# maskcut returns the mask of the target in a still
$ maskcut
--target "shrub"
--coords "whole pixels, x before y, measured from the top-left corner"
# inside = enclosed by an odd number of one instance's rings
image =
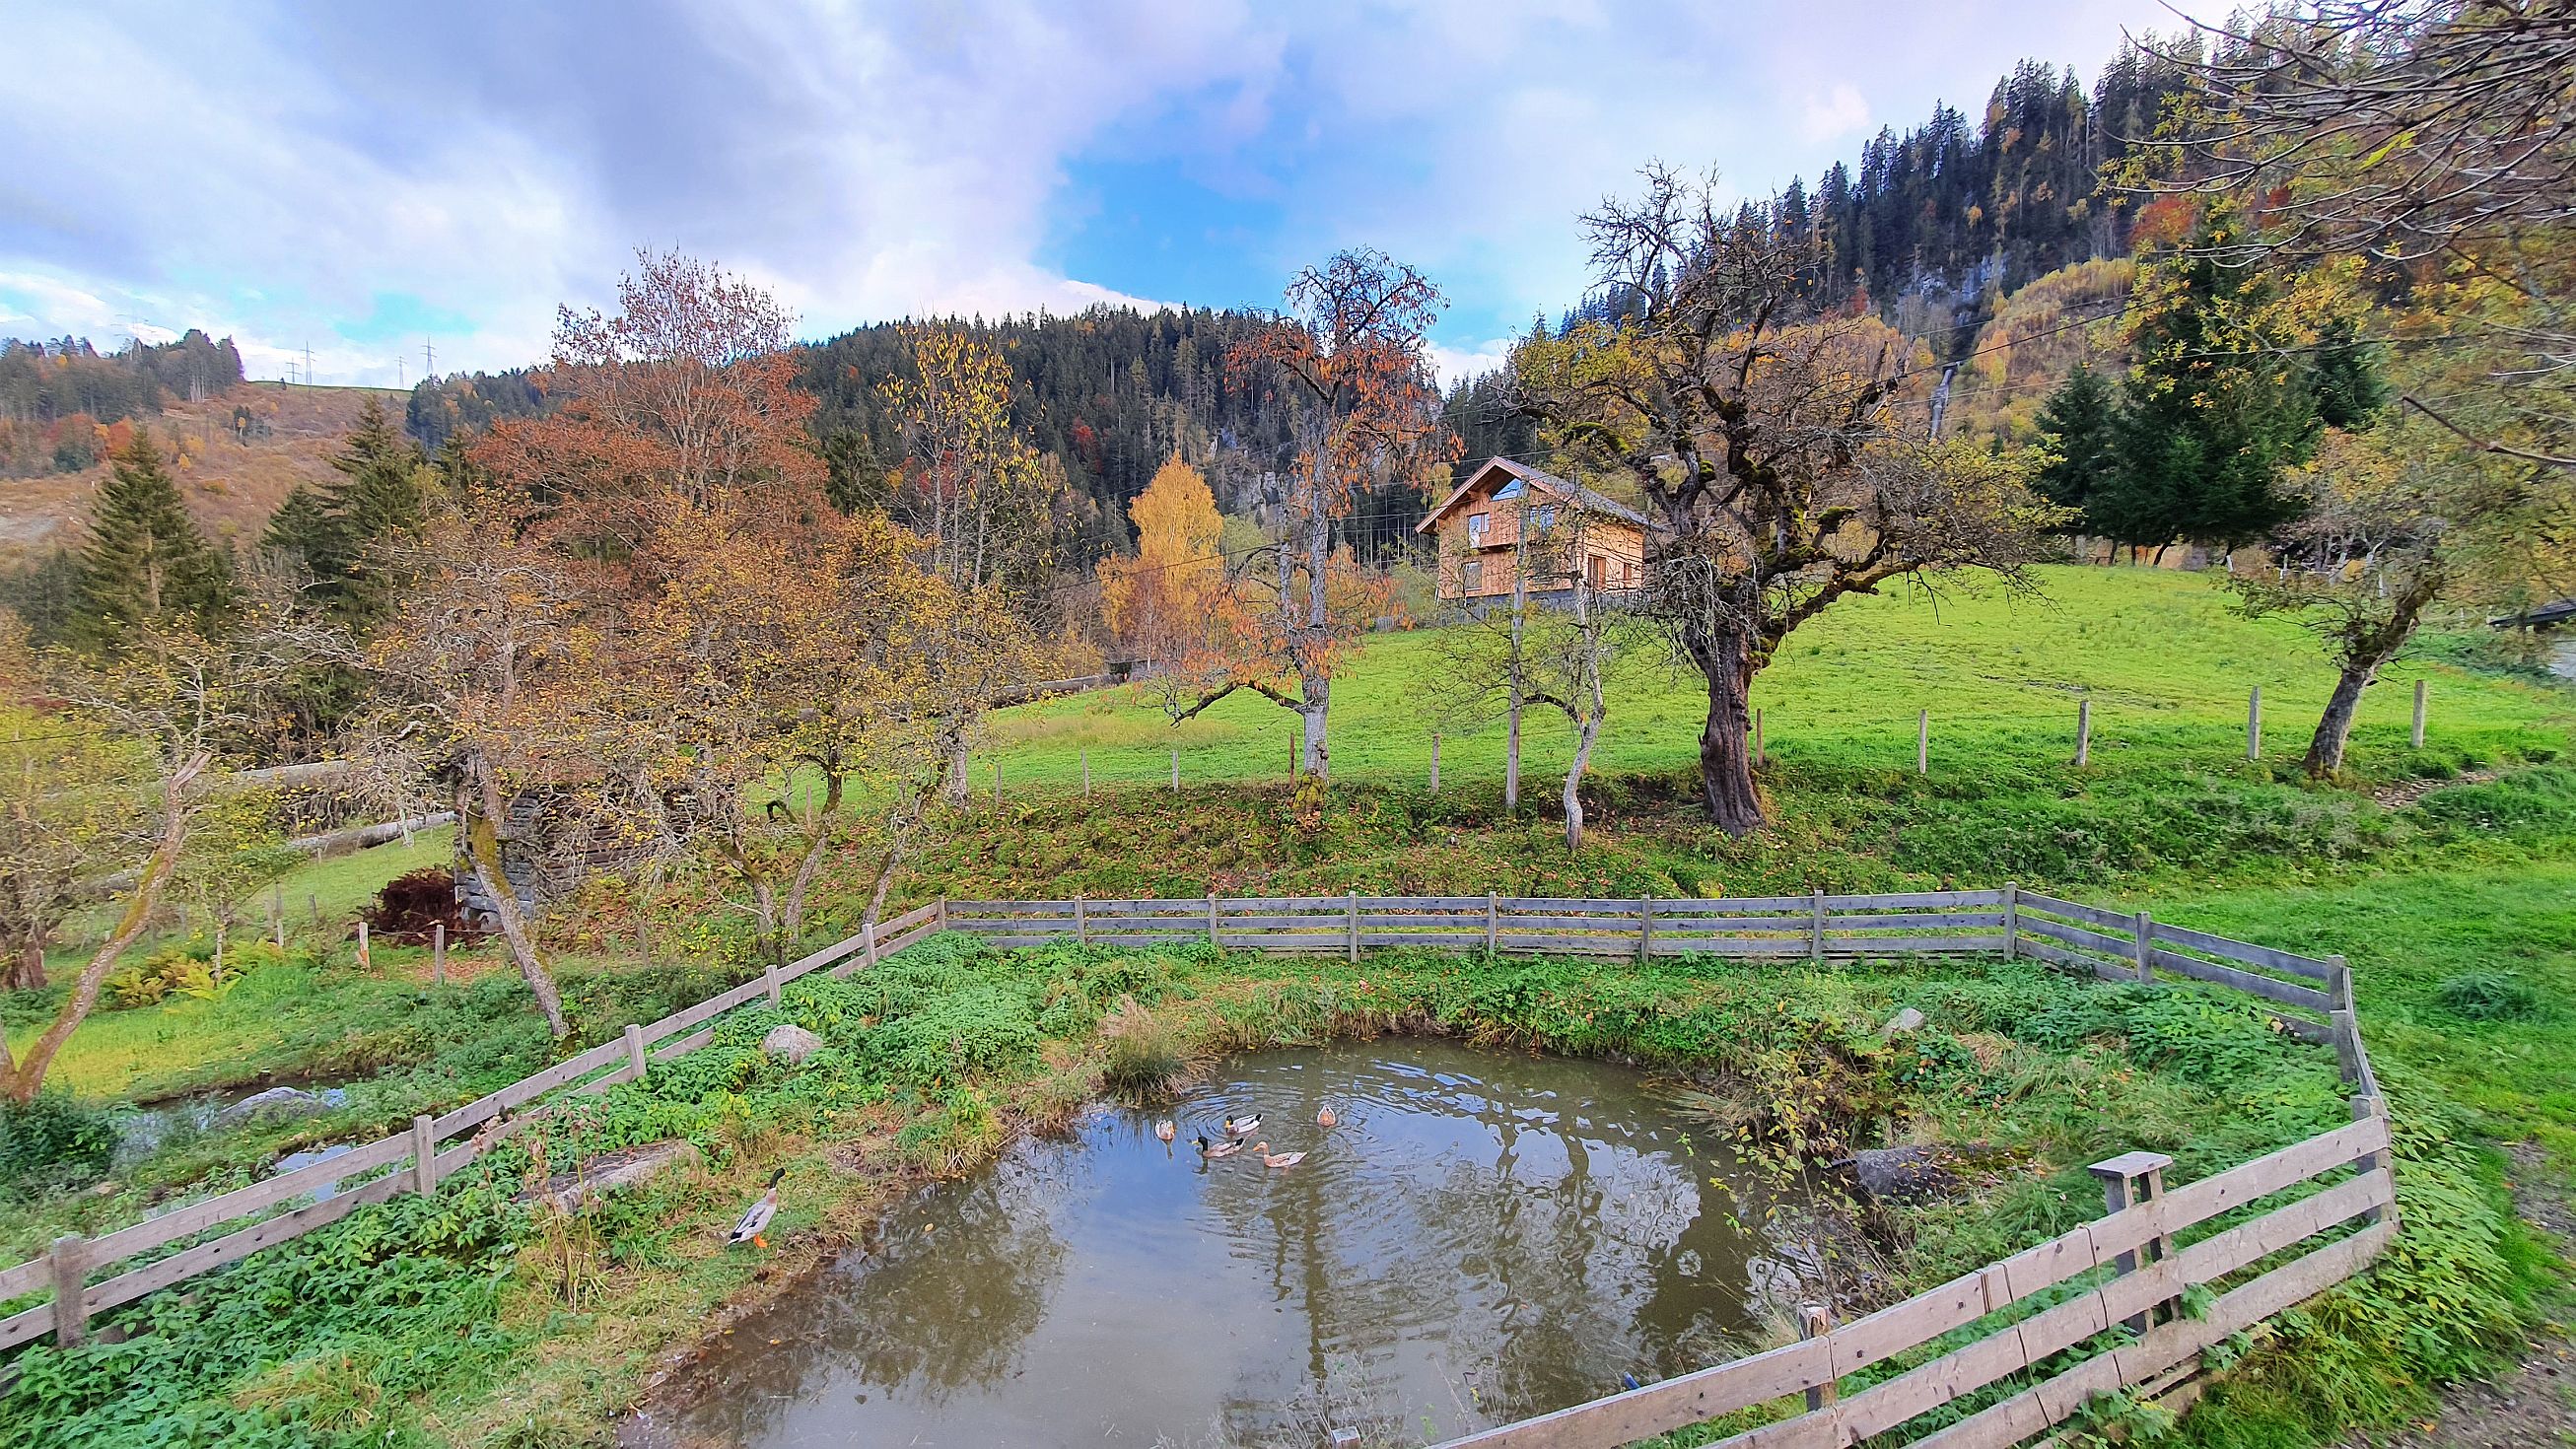
[[[1111,1086],[1139,1097],[1158,1095],[1177,1087],[1188,1075],[1189,1063],[1177,1031],[1130,997],[1123,997],[1101,1029],[1106,1050],[1105,1079]]]
[[[79,1103],[65,1091],[43,1091],[29,1104],[0,1103],[0,1198],[26,1200],[86,1185],[107,1173],[120,1139],[108,1113]]]

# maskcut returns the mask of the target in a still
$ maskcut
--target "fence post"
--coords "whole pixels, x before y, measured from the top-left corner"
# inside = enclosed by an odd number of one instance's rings
[[[357,964],[363,970],[371,965],[371,949],[368,923],[362,918],[357,923]]]
[[[1091,774],[1087,747],[1080,751],[1081,764],[1082,786],[1084,796],[1088,798],[1092,795]]]
[[[2328,973],[2326,985],[2333,1045],[2337,1054],[2342,1081],[2351,1084],[2361,1084],[2363,1049],[2359,1038],[2350,969],[2344,956],[2334,955],[2326,958]]]
[[[944,932],[949,928],[949,905],[948,898],[943,895],[937,900],[936,921],[939,929]]]
[[[1650,956],[1653,934],[1653,898],[1650,894],[1641,897],[1639,904],[1639,936],[1637,960],[1640,967],[1646,966]]]
[[[2089,766],[2089,754],[2091,727],[2089,699],[2079,701],[2077,741],[2074,764],[2080,768]]]
[[[1917,770],[1918,776],[1928,776],[1928,707],[1918,711],[1918,731]]]
[[[2135,965],[2138,981],[2145,985],[2153,983],[2153,926],[2150,914],[2143,910],[2136,913],[2133,924]]]
[[[412,1190],[422,1195],[435,1194],[437,1184],[436,1137],[433,1117],[417,1114],[412,1121],[410,1136],[413,1157]]]
[[[1833,1323],[1831,1310],[1823,1304],[1805,1303],[1798,1308],[1798,1323],[1800,1339],[1806,1341],[1826,1336]],[[1819,1411],[1835,1403],[1838,1397],[1838,1379],[1830,1378],[1823,1382],[1806,1389],[1805,1401],[1808,1412]]]
[[[280,945],[283,945],[283,909],[282,884],[273,883],[269,911],[270,920],[280,933]]]
[[[2351,1109],[2354,1120],[2360,1121],[2375,1117],[2385,1119],[2388,1115],[2386,1099],[2374,1090],[2352,1097]],[[2384,1150],[2375,1150],[2355,1158],[2353,1165],[2356,1171],[2365,1174],[2391,1167],[2390,1154]],[[2387,1217],[2389,1209],[2374,1207],[2364,1215],[2363,1222],[2376,1225]]]
[[[1074,909],[1078,944],[1088,944],[1087,911],[1084,896],[1078,893],[1074,898]]]
[[[1348,893],[1346,914],[1347,930],[1347,954],[1349,962],[1356,964],[1359,957],[1359,914],[1357,892],[1353,890]]]
[[[1429,777],[1429,793],[1438,794],[1440,787],[1440,734],[1436,731],[1431,734]]]
[[[998,759],[991,762],[991,766],[994,798],[998,804],[1003,798],[1003,777],[1000,764]]]
[[[313,926],[318,929],[322,923],[322,917],[318,903],[318,893],[308,893],[308,910]]]
[[[286,930],[282,915],[272,910],[271,924],[274,941],[278,950],[282,953],[286,946]]]
[[[1810,949],[1811,963],[1820,965],[1824,955],[1825,909],[1825,894],[1820,888],[1811,891],[1811,916]]]
[[[446,926],[444,922],[434,922],[432,929],[432,968],[433,984],[443,986],[446,978],[446,957],[447,951]]]
[[[881,922],[863,918],[861,937],[863,945],[863,958],[866,966],[871,969],[877,964],[879,940],[883,929]]]
[[[2003,954],[2007,961],[2017,956],[2018,913],[2018,888],[2016,882],[2008,882],[2003,890],[2002,914],[2003,918]]]
[[[1170,753],[1171,787],[1172,792],[1177,794],[1180,786],[1180,766],[1177,749],[1175,746]]]
[[[1497,949],[1498,909],[1498,893],[1489,892],[1488,896],[1485,926],[1485,950],[1490,957]]]
[[[2413,703],[2410,736],[2410,748],[2417,750],[2424,749],[2427,715],[2427,680],[2417,679],[2413,689]]]
[[[647,1061],[641,1025],[629,1023],[624,1029],[623,1035],[628,1061],[627,1081],[641,1081],[647,1072]]]
[[[2262,710],[2260,685],[2251,687],[2247,727],[2247,757],[2249,761],[2259,760],[2261,752]]]
[[[2164,1154],[2139,1151],[2125,1154],[2093,1165],[2088,1170],[2103,1183],[2107,1212],[2114,1214],[2164,1197],[2162,1172],[2173,1160]],[[2137,1272],[2142,1262],[2162,1262],[2173,1250],[2170,1235],[2156,1235],[2143,1242],[2140,1249],[2123,1251],[2117,1256],[2115,1272],[2121,1277]],[[2126,1321],[2132,1332],[2143,1334],[2156,1315],[2153,1308]]]
[[[55,1297],[53,1307],[53,1329],[57,1347],[72,1347],[85,1339],[87,1312],[85,1297],[87,1262],[87,1241],[79,1234],[70,1234],[55,1238],[48,1254]]]
[[[782,989],[777,965],[774,960],[763,964],[763,978],[764,988],[772,1007],[782,1005]]]
[[[1206,899],[1209,944],[1213,947],[1219,946],[1217,897],[1211,890]]]

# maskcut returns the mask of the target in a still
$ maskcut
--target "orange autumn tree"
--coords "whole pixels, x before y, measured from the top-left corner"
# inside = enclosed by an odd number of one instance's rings
[[[1209,622],[1228,583],[1221,548],[1223,520],[1203,475],[1175,455],[1166,461],[1128,509],[1138,535],[1136,554],[1104,560],[1099,566],[1103,613],[1112,632],[1147,658],[1164,663],[1190,660],[1206,646]]]
[[[1429,489],[1458,455],[1461,442],[1440,420],[1440,397],[1427,354],[1426,331],[1445,303],[1439,289],[1419,273],[1371,248],[1344,251],[1299,275],[1287,288],[1285,312],[1273,326],[1231,350],[1228,370],[1244,382],[1268,382],[1295,408],[1295,453],[1268,500],[1280,521],[1280,539],[1250,557],[1231,585],[1212,654],[1193,679],[1167,682],[1167,704],[1176,725],[1239,689],[1251,690],[1301,716],[1301,772],[1320,780],[1328,775],[1327,724],[1333,675],[1349,645],[1384,610],[1389,591],[1334,540],[1363,494],[1397,485]]]

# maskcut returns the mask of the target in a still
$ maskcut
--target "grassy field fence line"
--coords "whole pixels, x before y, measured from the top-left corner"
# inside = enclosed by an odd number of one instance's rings
[[[51,1332],[61,1344],[80,1341],[89,1317],[248,1256],[406,1191],[434,1192],[438,1184],[536,1119],[533,1115],[504,1115],[562,1087],[589,1094],[641,1076],[653,1060],[670,1060],[713,1041],[712,1020],[756,999],[776,1000],[783,985],[818,969],[844,976],[937,932],[942,908],[935,903],[889,920],[651,1024],[627,1026],[622,1035],[443,1115],[417,1117],[409,1131],[91,1239],[74,1236],[57,1239],[48,1255],[0,1270],[0,1302],[51,1287],[54,1298],[0,1320],[0,1351]],[[91,1274],[294,1202],[320,1189],[399,1167],[323,1198],[261,1219],[95,1283]],[[472,1134],[452,1147],[440,1146],[461,1134]]]
[[[1443,1449],[1609,1449],[1803,1391],[1809,1411],[1725,1441],[1726,1449],[1847,1445],[1894,1428],[2128,1325],[2133,1335],[1917,1441],[1954,1446],[2008,1446],[2065,1420],[2094,1394],[2127,1388],[2157,1395],[2185,1384],[2203,1349],[2360,1271],[2396,1232],[2386,1110],[2358,1032],[2347,966],[2005,886],[2000,890],[1696,899],[1321,896],[938,902],[919,908],[437,1117],[417,1117],[410,1132],[94,1239],[64,1238],[49,1255],[0,1271],[0,1299],[54,1287],[55,1298],[0,1321],[0,1349],[50,1332],[75,1343],[91,1315],[221,1266],[404,1191],[426,1191],[535,1118],[505,1114],[552,1091],[598,1092],[713,1041],[713,1020],[817,969],[845,975],[941,930],[966,931],[1004,948],[1071,940],[1129,946],[1204,941],[1239,950],[1347,953],[1392,945],[1626,958],[1707,954],[1808,961],[1903,954],[2003,953],[2138,983],[2177,976],[2251,994],[2284,1031],[2333,1045],[2353,1096],[2354,1122],[2208,1178],[2168,1188],[2163,1155],[2135,1151],[2096,1165],[2109,1216],[1894,1306],[1838,1327],[1810,1312],[1802,1342],[1467,1437]],[[237,1229],[94,1284],[89,1273],[294,1201],[328,1182],[399,1167],[350,1190]],[[1991,1332],[1843,1397],[1839,1381],[1993,1318]],[[2337,1182],[2248,1218],[2252,1205],[2348,1170]],[[2186,1293],[2216,1293],[2196,1315],[2181,1310]],[[2178,1235],[2213,1229],[2182,1247]]]
[[[1801,1342],[1448,1442],[1439,1449],[1613,1449],[1793,1394],[1804,1393],[1808,1411],[1720,1441],[1718,1449],[1839,1449],[1894,1430],[2016,1375],[2047,1366],[2048,1377],[1910,1440],[1955,1449],[2002,1449],[2048,1431],[2098,1395],[2127,1390],[2149,1397],[2194,1392],[2201,1351],[2352,1276],[2370,1263],[2398,1231],[2386,1107],[2357,1028],[2349,969],[2340,957],[2308,957],[2007,886],[2001,890],[1677,900],[1330,896],[947,902],[946,924],[1007,947],[1076,940],[1140,946],[1200,940],[1229,949],[1347,953],[1400,945],[1625,957],[1708,954],[1793,960],[1998,951],[2125,982],[2179,977],[2249,994],[2284,1032],[2333,1046],[2352,1097],[2353,1122],[2191,1184],[2165,1184],[2166,1155],[2134,1151],[2092,1166],[2106,1199],[2106,1217],[1840,1327],[1811,1306]],[[1939,1341],[1958,1344],[1843,1396],[1842,1381]],[[2210,1297],[2187,1313],[2186,1294]]]

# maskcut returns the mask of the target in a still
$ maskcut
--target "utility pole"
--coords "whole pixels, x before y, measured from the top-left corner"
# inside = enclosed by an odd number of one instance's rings
[[[424,355],[424,381],[435,377],[434,362],[434,350],[431,344],[431,339],[425,334],[423,351]]]
[[[312,354],[309,342],[304,349],[304,381],[307,386],[312,385],[313,373]]]

